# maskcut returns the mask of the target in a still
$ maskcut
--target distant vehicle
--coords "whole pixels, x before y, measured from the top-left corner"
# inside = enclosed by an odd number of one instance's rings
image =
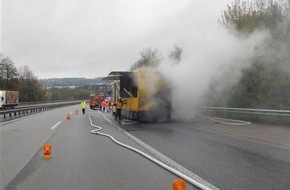
[[[91,109],[95,109],[100,108],[101,103],[104,99],[104,94],[102,93],[98,93],[98,95],[95,94],[97,93],[91,93],[89,99],[89,104]]]
[[[12,108],[16,107],[19,103],[19,92],[17,91],[10,91],[0,90],[0,108],[3,109],[8,108]]]

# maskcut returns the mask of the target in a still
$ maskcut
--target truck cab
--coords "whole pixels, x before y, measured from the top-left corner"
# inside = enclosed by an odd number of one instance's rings
[[[0,91],[0,108],[1,108],[5,107],[3,106],[4,104],[4,96],[3,91]]]

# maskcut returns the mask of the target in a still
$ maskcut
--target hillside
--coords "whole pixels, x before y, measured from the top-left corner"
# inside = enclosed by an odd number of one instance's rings
[[[99,77],[97,78],[92,79],[80,78],[57,78],[45,79],[41,79],[39,80],[42,86],[46,87],[44,88],[57,87],[74,87],[89,86],[106,83],[109,83],[109,81],[107,81],[103,80],[103,77]]]

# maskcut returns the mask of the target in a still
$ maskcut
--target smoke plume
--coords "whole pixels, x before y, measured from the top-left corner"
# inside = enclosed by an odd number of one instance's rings
[[[181,44],[177,44],[183,49],[182,60],[177,64],[169,64],[169,61],[165,61],[160,65],[160,69],[169,82],[172,86],[172,104],[173,111],[172,116],[176,119],[189,119],[194,117],[197,113],[197,111],[204,101],[204,96],[210,85],[213,80],[218,80],[220,90],[227,88],[235,83],[239,80],[241,73],[241,69],[249,65],[251,59],[255,54],[255,50],[269,35],[267,31],[256,32],[247,37],[238,36],[219,26],[217,26],[212,28],[209,32],[204,35],[200,34],[204,38],[193,38],[188,40],[187,43]]]

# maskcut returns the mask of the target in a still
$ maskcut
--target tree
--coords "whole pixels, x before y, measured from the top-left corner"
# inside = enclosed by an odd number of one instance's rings
[[[139,53],[141,58],[135,63],[131,66],[130,70],[132,71],[138,68],[145,67],[156,67],[160,64],[161,60],[161,55],[157,49],[153,50],[149,48],[148,48]]]
[[[223,11],[219,22],[231,31],[240,36],[246,37],[254,32],[264,30],[268,31],[270,35],[262,44],[256,47],[254,56],[250,59],[251,65],[241,70],[241,79],[237,84],[216,96],[223,97],[225,92],[231,91],[231,96],[228,102],[228,106],[237,107],[262,108],[271,109],[290,109],[290,57],[289,59],[290,51],[290,29],[289,6],[287,7],[285,1],[275,1],[271,0],[267,1],[261,0],[246,1],[242,0],[235,0],[232,4],[227,6],[227,10]]]
[[[0,72],[0,87],[4,89],[13,90],[17,89],[18,87],[17,83],[18,77],[18,72],[12,61],[9,57],[5,58],[1,55]]]
[[[20,97],[20,101],[39,101],[44,100],[45,96],[45,93],[40,83],[37,78],[33,73],[28,67],[29,66],[24,66],[19,68],[19,83],[20,85],[19,90],[21,95]]]
[[[233,94],[229,102],[229,104],[235,107],[246,107],[270,109],[290,109],[290,75],[285,70],[281,72],[281,68],[276,64],[265,64],[253,63],[250,67],[244,68],[242,77],[238,84],[233,87]]]
[[[245,33],[251,33],[258,29],[269,29],[273,32],[276,28],[278,23],[282,22],[289,14],[289,8],[287,8],[286,2],[280,1],[279,2],[271,0],[266,1],[264,0],[244,1],[246,0],[235,0],[231,5],[227,5],[227,10],[223,11],[219,22],[230,29],[233,25],[233,29]]]
[[[168,56],[168,57],[174,61],[174,63],[179,63],[181,60],[182,48],[179,47],[175,44],[173,48],[173,50],[171,50]]]
[[[41,85],[37,78],[33,73],[27,66],[21,67],[18,70],[15,66],[12,60],[8,57],[5,58],[1,53],[0,55],[1,60],[0,67],[0,89],[9,90],[14,90],[19,91],[20,95],[19,97],[20,101],[37,101],[44,100],[45,96],[45,91],[43,90]]]

